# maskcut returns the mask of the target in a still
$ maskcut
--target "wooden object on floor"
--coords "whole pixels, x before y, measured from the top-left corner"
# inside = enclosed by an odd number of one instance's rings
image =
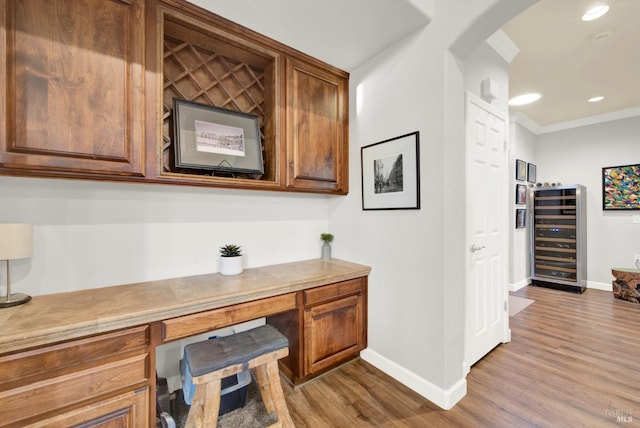
[[[623,269],[615,268],[611,270],[615,279],[612,283],[613,291],[614,296],[620,299],[627,300],[636,303],[640,303],[640,270],[634,269]]]
[[[196,389],[186,424],[186,428],[216,427],[219,412],[221,395],[221,379],[249,369],[255,369],[262,397],[268,412],[275,411],[278,417],[278,423],[273,426],[294,427],[287,408],[280,382],[277,360],[288,355],[288,340],[273,327],[267,324],[247,331],[221,338],[190,344],[185,347],[185,358]]]

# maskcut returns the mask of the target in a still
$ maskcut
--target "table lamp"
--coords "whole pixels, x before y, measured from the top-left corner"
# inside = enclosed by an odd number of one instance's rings
[[[0,308],[4,308],[24,304],[31,300],[31,296],[21,293],[11,294],[10,260],[32,257],[32,224],[0,224],[0,260],[6,260],[7,282],[7,296],[0,296]]]

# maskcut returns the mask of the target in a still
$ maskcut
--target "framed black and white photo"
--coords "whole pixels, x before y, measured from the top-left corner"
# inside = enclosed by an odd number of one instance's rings
[[[526,209],[517,209],[516,212],[516,216],[515,225],[516,229],[520,229],[525,228],[526,224]]]
[[[525,204],[526,202],[526,186],[523,184],[517,184],[516,187],[516,204]]]
[[[419,170],[419,131],[375,143],[361,148],[362,194],[362,206],[364,210],[420,209]]]
[[[533,183],[535,183],[537,178],[537,169],[535,164],[529,163],[527,165],[527,181]]]
[[[258,117],[247,114],[184,100],[174,99],[174,127],[175,161],[176,167],[234,173],[264,174],[264,169]]]
[[[527,177],[527,166],[526,162],[522,160],[516,159],[516,180],[523,181],[525,181]]]

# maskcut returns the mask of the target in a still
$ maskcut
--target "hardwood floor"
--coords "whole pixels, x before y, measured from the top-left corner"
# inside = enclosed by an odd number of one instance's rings
[[[357,360],[294,390],[285,386],[285,394],[291,415],[297,427],[573,427],[640,426],[640,305],[614,298],[611,292],[587,289],[583,295],[530,286],[512,294],[536,301],[510,319],[512,342],[499,346],[474,366],[467,378],[467,394],[452,410],[443,410],[363,361]]]

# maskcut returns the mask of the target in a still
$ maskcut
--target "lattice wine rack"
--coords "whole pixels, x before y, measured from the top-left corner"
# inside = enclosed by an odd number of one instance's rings
[[[270,147],[271,132],[268,131],[271,114],[265,111],[271,103],[265,103],[265,94],[271,94],[269,88],[265,88],[265,75],[268,85],[271,80],[270,76],[272,64],[267,63],[265,68],[226,56],[212,49],[219,40],[207,38],[206,48],[202,46],[203,37],[199,34],[196,41],[186,41],[165,32],[164,43],[163,76],[164,80],[163,99],[163,171],[168,172],[208,175],[210,171],[179,170],[174,166],[172,115],[173,99],[176,98],[255,115],[259,118],[265,172],[264,176],[241,176],[241,178],[272,179],[275,170],[268,160],[273,158]],[[193,32],[182,27],[174,26],[183,30],[188,34]],[[228,46],[220,49],[229,52]],[[247,56],[245,51],[240,57]]]

